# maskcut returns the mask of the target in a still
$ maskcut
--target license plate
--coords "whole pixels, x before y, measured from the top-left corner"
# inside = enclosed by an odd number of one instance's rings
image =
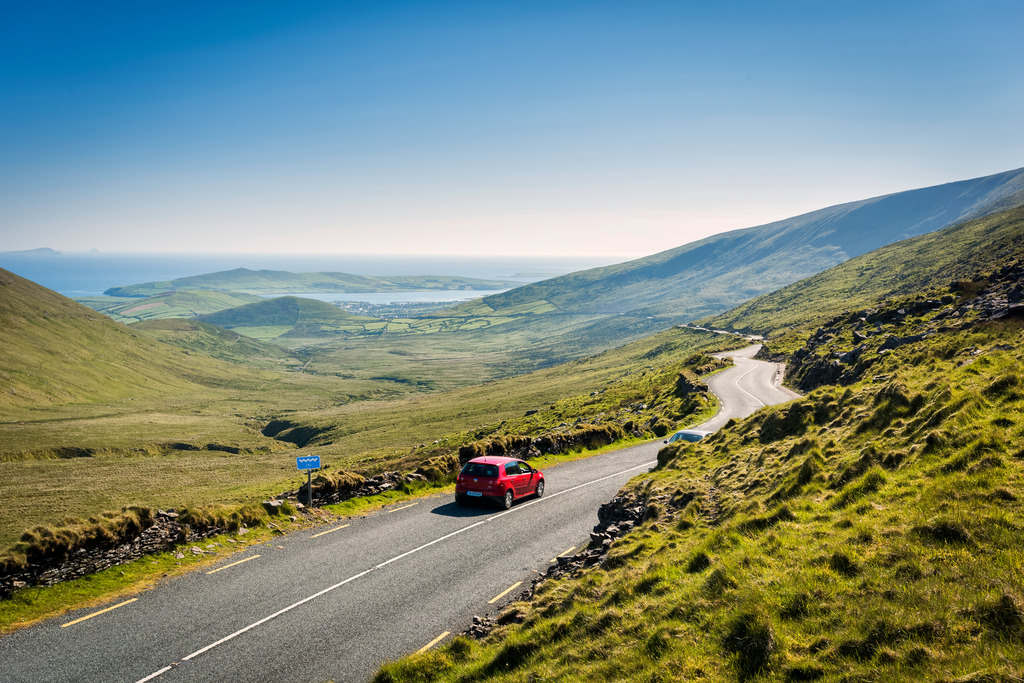
[[[482,492],[474,491],[468,491],[466,496],[475,497],[482,497]]]

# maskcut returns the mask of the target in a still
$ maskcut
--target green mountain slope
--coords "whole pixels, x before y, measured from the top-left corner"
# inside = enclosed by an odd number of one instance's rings
[[[924,292],[889,274],[883,288],[900,290],[900,296],[831,317],[812,333],[791,332],[779,340],[794,378],[815,388],[802,399],[761,411],[699,443],[668,446],[658,454],[659,468],[635,479],[601,513],[589,549],[550,573],[529,600],[511,605],[481,641],[458,637],[443,646],[384,667],[375,681],[555,680],[686,681],[931,681],[970,683],[1018,681],[1024,668],[1024,430],[1017,418],[1024,410],[1024,243],[1014,231],[1020,215],[1014,212],[963,228],[983,238],[948,239],[942,247],[914,240],[892,268],[904,267],[908,283],[944,280],[928,259],[935,253],[981,270],[951,273],[960,283]],[[840,283],[865,292],[876,272],[842,272],[834,287],[795,288],[791,304],[816,315],[822,304],[811,299],[825,292],[831,305],[843,305]]]
[[[207,314],[263,300],[261,296],[236,292],[228,292],[209,290],[177,290],[163,293],[141,299],[132,297],[80,297],[75,300],[106,315],[117,322],[130,323],[146,320],[169,318],[188,318],[198,315]]]
[[[305,362],[299,360],[292,354],[278,346],[256,340],[205,322],[175,318],[142,321],[132,325],[132,329],[140,331],[164,343],[207,355],[211,357],[235,363],[278,369],[287,369],[300,366]]]
[[[820,320],[843,310],[866,307],[886,297],[906,295],[929,288],[944,287],[1019,256],[1024,250],[1024,207],[999,213],[885,247],[853,259],[805,280],[745,303],[724,314],[701,322],[709,327],[777,335],[795,326],[814,326]]]
[[[71,300],[0,268],[0,315],[4,322],[0,329],[0,345],[2,349],[0,406],[30,406],[120,399],[126,396],[156,395],[165,392],[179,393],[231,381],[247,382],[251,374],[210,359],[187,355],[183,350],[162,344]]]
[[[486,280],[453,276],[392,276],[382,277],[364,276],[342,273],[295,273],[284,271],[238,269],[181,278],[173,280],[145,283],[111,288],[106,291],[105,295],[123,297],[146,297],[170,291],[187,290],[215,290],[250,293],[323,292],[379,292],[445,290],[485,290],[502,289],[515,284],[494,280]]]

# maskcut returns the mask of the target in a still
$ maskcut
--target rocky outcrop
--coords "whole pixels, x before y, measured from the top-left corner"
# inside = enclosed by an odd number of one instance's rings
[[[939,332],[983,323],[1014,319],[1024,319],[1024,265],[1014,262],[992,273],[976,276],[973,280],[950,283],[948,294],[905,302],[889,307],[871,308],[842,314],[827,321],[808,338],[803,346],[788,357],[774,357],[767,346],[758,354],[761,358],[788,362],[790,383],[804,394],[822,385],[850,385],[864,377],[876,361],[887,353],[924,340]],[[902,329],[902,334],[895,334],[894,328]]]
[[[69,556],[45,559],[25,568],[0,575],[0,598],[7,598],[15,589],[31,586],[49,586],[61,582],[75,579],[135,560],[145,556],[165,551],[177,544],[185,542],[195,542],[224,532],[224,529],[214,528],[195,530],[181,523],[177,512],[159,510],[153,520],[153,524],[129,541],[112,548],[102,550],[83,548],[76,549]]]
[[[334,504],[360,497],[368,497],[399,488],[403,483],[425,481],[429,479],[424,475],[416,472],[404,473],[390,471],[365,479],[358,477],[351,479],[351,485],[329,485],[324,483],[328,478],[319,474],[313,481],[313,505],[318,506]],[[298,490],[282,492],[281,497],[293,499],[304,502],[308,500],[308,484],[303,484]]]

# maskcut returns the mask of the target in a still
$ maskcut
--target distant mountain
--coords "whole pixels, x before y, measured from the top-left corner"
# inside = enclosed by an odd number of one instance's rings
[[[724,311],[751,298],[775,290],[884,245],[1024,204],[1024,168],[999,174],[843,204],[761,226],[724,233],[634,261],[565,275],[484,298],[484,303],[498,313],[506,309],[542,301],[554,307],[556,313],[649,315],[673,320],[697,318]]]
[[[171,291],[188,290],[213,290],[252,293],[354,292],[432,291],[437,290],[494,290],[512,287],[519,283],[450,276],[364,276],[342,273],[294,273],[286,271],[261,270],[255,271],[243,268],[170,280],[110,288],[104,293],[109,296],[130,297],[146,297]]]

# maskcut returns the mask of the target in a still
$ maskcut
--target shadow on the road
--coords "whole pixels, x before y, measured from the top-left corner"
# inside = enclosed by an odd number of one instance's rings
[[[482,501],[478,503],[462,504],[451,502],[438,506],[431,510],[431,513],[444,516],[460,518],[467,518],[483,516],[493,514],[498,511],[495,506],[487,501]]]

